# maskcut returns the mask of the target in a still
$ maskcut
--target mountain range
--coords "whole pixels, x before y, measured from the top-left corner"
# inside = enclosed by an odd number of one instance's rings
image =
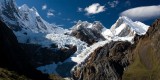
[[[138,21],[133,21],[125,16],[119,17],[116,22],[112,25],[110,29],[105,28],[100,21],[95,21],[91,23],[84,21],[79,20],[76,25],[75,25],[69,29],[65,29],[58,26],[54,24],[51,24],[42,19],[34,7],[30,8],[25,4],[19,7],[16,4],[14,0],[0,0],[0,14],[1,26],[0,30],[1,34],[1,49],[5,51],[0,53],[0,66],[2,69],[1,73],[5,75],[0,75],[0,79],[4,79],[7,78],[11,80],[21,79],[21,77],[12,78],[11,76],[6,76],[3,72],[3,68],[9,70],[14,71],[18,74],[26,76],[26,80],[30,79],[37,80],[42,80],[52,79],[63,79],[61,78],[69,79],[71,78],[75,80],[118,80],[125,79],[123,80],[138,79],[142,80],[151,79],[155,79],[155,80],[160,78],[159,72],[160,68],[160,61],[158,58],[160,57],[159,50],[159,42],[160,34],[159,32],[160,20],[158,19],[150,26]]]

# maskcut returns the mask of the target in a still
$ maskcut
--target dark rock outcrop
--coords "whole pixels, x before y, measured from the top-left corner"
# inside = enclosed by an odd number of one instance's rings
[[[48,76],[43,74],[39,71],[38,71],[29,64],[28,59],[26,56],[26,54],[23,49],[22,49],[18,43],[18,42],[15,35],[14,34],[11,29],[9,29],[1,20],[0,22],[0,50],[1,48],[0,55],[0,67],[4,68],[8,68],[6,69],[17,72],[19,74],[25,75],[26,76],[32,79],[39,80],[48,80]]]
[[[101,41],[106,39],[101,35],[101,34],[103,27],[101,23],[99,22],[95,22],[91,25],[90,26],[92,26],[92,28],[86,28],[90,25],[88,24],[90,23],[84,22],[79,21],[77,24],[77,25],[74,26],[72,30],[71,36],[74,36],[79,39],[89,44],[90,45],[91,45],[96,42]]]
[[[68,45],[66,45],[66,48],[60,48],[60,49],[54,44],[52,44],[50,48],[46,47],[41,47],[43,46],[36,44],[38,45],[34,44],[21,44],[23,43],[20,44],[23,49],[24,49],[27,54],[27,55],[29,58],[30,65],[31,63],[35,68],[37,67],[49,64],[52,64],[53,62],[58,63],[58,62],[62,62],[68,58],[76,52],[77,48],[76,46]]]

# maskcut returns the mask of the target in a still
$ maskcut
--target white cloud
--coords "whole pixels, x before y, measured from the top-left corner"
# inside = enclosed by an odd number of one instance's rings
[[[118,0],[115,0],[111,2],[108,2],[108,5],[113,8],[117,6],[119,2]]]
[[[83,8],[78,7],[78,12],[82,12],[83,10]]]
[[[48,18],[52,16],[55,16],[53,12],[55,11],[51,9],[49,9],[47,13],[47,16]]]
[[[95,3],[93,4],[88,7],[87,6],[84,10],[88,13],[85,13],[88,15],[95,14],[105,11],[105,6],[101,6],[99,3]]]
[[[42,10],[46,10],[47,9],[47,5],[45,4],[43,5],[42,6]]]
[[[122,16],[126,16],[134,20],[138,20],[143,21],[151,19],[155,19],[160,17],[160,5],[156,5],[158,6],[146,6],[140,7],[129,9],[125,11],[120,14]]]
[[[48,18],[52,16],[53,16],[55,15],[51,12],[47,12],[47,16]]]

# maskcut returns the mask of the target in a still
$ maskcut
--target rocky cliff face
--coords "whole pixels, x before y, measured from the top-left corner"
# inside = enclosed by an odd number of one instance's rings
[[[129,42],[123,42],[120,41],[116,42],[111,42],[102,47],[97,48],[89,57],[85,62],[81,64],[76,66],[74,69],[73,74],[73,78],[76,80],[95,80],[93,79],[98,80],[116,80],[121,79],[123,72],[124,68],[129,65],[129,63],[126,56],[127,52],[127,50],[131,47],[131,43]]]
[[[73,75],[73,79],[78,80],[119,80],[123,79],[126,80],[131,79],[135,80],[140,79],[140,80],[149,79],[155,79],[155,80],[160,78],[159,72],[160,68],[159,63],[160,65],[160,59],[159,61],[160,53],[159,47],[160,48],[159,44],[160,42],[160,19],[158,19],[149,29],[145,36],[136,36],[134,39],[135,43],[134,44],[130,44],[130,42],[120,42],[122,41],[115,42],[111,42],[102,47],[97,48],[89,57],[89,58],[84,61],[83,63],[78,65],[73,68],[72,75]]]
[[[26,56],[25,52],[24,51],[20,46],[18,43],[17,39],[13,32],[1,21],[0,22],[0,50],[1,48],[0,55],[0,67],[9,69],[9,70],[17,72],[19,74],[24,75],[30,78],[35,79],[41,80],[48,79],[48,76],[47,75],[43,75],[42,73],[38,71],[29,64],[28,59]],[[2,77],[4,77],[3,75]]]
[[[74,36],[79,39],[89,44],[90,45],[94,44],[92,43],[96,43],[96,42],[105,40],[105,39],[101,33],[103,28],[104,28],[102,24],[99,22],[88,23],[87,21],[81,22],[83,21],[79,21],[75,26],[73,26],[71,34],[71,36]]]

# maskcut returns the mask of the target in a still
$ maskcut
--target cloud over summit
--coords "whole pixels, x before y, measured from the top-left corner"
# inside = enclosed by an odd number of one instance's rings
[[[120,15],[122,16],[126,16],[134,20],[139,20],[143,21],[151,19],[155,19],[160,17],[160,5],[156,5],[158,6],[147,6],[132,8],[122,12]]]

